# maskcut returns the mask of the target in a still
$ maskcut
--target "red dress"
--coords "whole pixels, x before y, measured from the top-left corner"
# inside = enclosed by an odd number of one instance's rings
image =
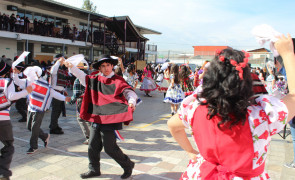
[[[194,139],[196,143],[200,153],[197,157],[197,162],[190,161],[186,171],[182,175],[181,179],[205,179],[212,180],[217,179],[221,180],[234,179],[264,180],[269,178],[268,174],[264,170],[266,155],[269,144],[271,140],[271,136],[279,132],[285,125],[287,117],[287,109],[284,103],[275,97],[267,96],[262,96],[257,99],[258,105],[253,105],[248,107],[247,119],[244,125],[240,124],[235,126],[230,130],[224,127],[223,131],[218,128],[217,124],[220,120],[220,118],[216,116],[210,120],[207,119],[207,115],[208,111],[207,106],[201,106],[193,95],[184,100],[179,111],[180,118],[183,120],[184,124],[192,130]]]

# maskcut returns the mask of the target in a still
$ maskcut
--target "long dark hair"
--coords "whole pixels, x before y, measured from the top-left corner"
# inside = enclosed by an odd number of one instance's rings
[[[152,67],[151,68],[151,64],[147,64],[146,67],[147,72],[149,69],[153,75],[154,73],[154,71]]]
[[[171,68],[170,74],[174,74],[174,82],[175,84],[179,84],[179,66],[177,64],[173,64]]]
[[[190,72],[189,68],[185,65],[182,65],[180,68],[180,72],[179,77],[181,81],[184,81],[184,79],[189,78]]]
[[[230,63],[230,59],[236,61],[238,64],[244,62],[245,56],[243,52],[228,48],[221,51],[221,53],[216,55],[204,76],[203,81],[203,90],[198,97],[198,99],[201,103],[201,105],[208,105],[208,118],[211,119],[216,115],[221,117],[221,121],[217,124],[219,129],[223,129],[221,126],[231,129],[231,127],[240,123],[241,121],[244,125],[245,120],[246,122],[247,107],[251,104],[250,99],[253,94],[252,87],[252,81],[250,69],[247,64],[247,66],[243,68],[243,81],[239,76],[239,71],[237,71],[235,66]],[[202,102],[200,98],[207,100]]]

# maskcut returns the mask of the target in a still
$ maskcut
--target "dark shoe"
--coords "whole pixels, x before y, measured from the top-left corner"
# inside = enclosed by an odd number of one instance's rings
[[[27,154],[34,154],[37,150],[38,149],[29,148],[29,151],[28,149]]]
[[[100,176],[101,175],[100,171],[98,172],[93,171],[89,170],[89,171],[82,174],[80,174],[80,177],[83,179],[89,178],[97,176]]]
[[[147,94],[148,97],[153,97],[151,95]]]
[[[172,117],[175,113],[173,112],[171,112]]]
[[[125,179],[129,178],[132,174],[132,173],[135,163],[132,162],[132,164],[131,168],[125,169],[124,168],[124,173],[122,174],[121,179]]]
[[[23,119],[19,119],[18,122],[26,122],[27,121],[26,118],[21,118]]]
[[[295,169],[295,163],[293,162],[289,163],[288,163],[284,165],[284,166],[288,168],[292,168]]]
[[[48,134],[47,138],[43,141],[44,143],[44,147],[46,148],[48,146],[50,137],[50,134]]]
[[[50,130],[50,134],[64,134],[64,133],[62,129],[56,128],[57,129]]]

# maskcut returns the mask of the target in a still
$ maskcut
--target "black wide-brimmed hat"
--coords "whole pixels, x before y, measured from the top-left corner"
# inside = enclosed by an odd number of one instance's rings
[[[25,66],[21,63],[20,63],[14,67],[16,68],[21,72],[23,72],[25,68]]]
[[[6,63],[2,60],[0,62],[0,76],[4,75],[8,72],[10,71],[11,67],[11,66]]]
[[[94,69],[98,69],[103,62],[108,62],[114,65],[114,66],[118,64],[118,59],[111,56],[109,55],[103,54],[101,55],[100,55],[98,59],[100,60],[98,60],[93,62],[92,66]]]
[[[54,56],[53,60],[54,62],[58,60],[59,58],[64,57],[63,54],[58,54]]]

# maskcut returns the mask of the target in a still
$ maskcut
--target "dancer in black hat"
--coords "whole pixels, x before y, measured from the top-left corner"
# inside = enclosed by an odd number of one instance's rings
[[[83,119],[92,122],[92,126],[90,129],[90,134],[88,151],[89,167],[89,171],[80,175],[83,179],[101,175],[100,168],[100,153],[103,147],[104,147],[106,153],[116,161],[124,170],[124,174],[120,178],[125,179],[131,176],[134,164],[127,155],[125,155],[116,143],[116,135],[115,130],[122,130],[122,123],[127,124],[133,120],[133,112],[135,108],[137,98],[136,94],[123,78],[115,74],[113,70],[114,65],[118,64],[118,60],[107,55],[101,55],[99,60],[93,63],[93,68],[98,69],[101,73],[101,75],[87,75],[72,64],[68,62],[64,63],[76,77],[80,80],[81,84],[86,87],[81,107],[80,116]]]

